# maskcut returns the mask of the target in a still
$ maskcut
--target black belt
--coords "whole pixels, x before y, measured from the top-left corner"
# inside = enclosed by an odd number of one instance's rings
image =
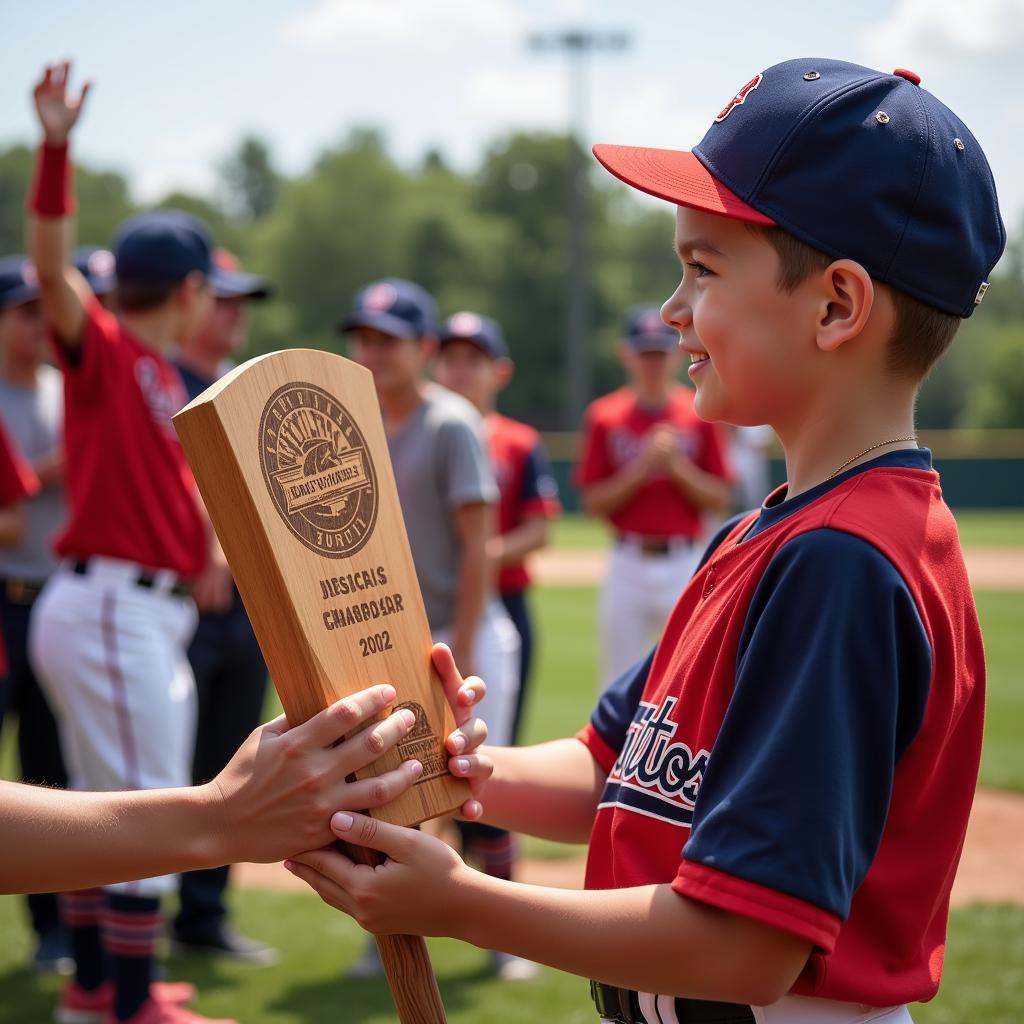
[[[149,570],[141,569],[132,582],[139,587],[152,590],[157,588],[158,581],[157,574]],[[191,583],[179,580],[164,592],[174,597],[188,597],[191,593]],[[90,563],[86,560],[76,560],[72,565],[72,572],[77,575],[84,576],[88,574]]]
[[[754,1024],[755,1019],[749,1005],[690,999],[680,997],[675,999],[674,1010],[680,1024]],[[600,1017],[612,1024],[649,1024],[639,1008],[638,992],[608,985],[591,980],[591,995]]]
[[[32,605],[43,589],[45,581],[32,581],[15,578],[7,578],[0,581],[7,601],[12,605],[27,606]]]

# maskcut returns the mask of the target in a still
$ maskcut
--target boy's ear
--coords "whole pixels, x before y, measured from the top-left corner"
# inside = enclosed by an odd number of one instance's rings
[[[846,342],[858,336],[864,331],[874,307],[875,295],[874,283],[865,268],[854,260],[842,259],[834,262],[824,271],[821,278],[822,288],[816,334],[817,347],[823,351],[834,351]]]
[[[514,375],[514,363],[509,358],[501,358],[495,361],[495,379],[498,391],[504,390],[511,381]]]

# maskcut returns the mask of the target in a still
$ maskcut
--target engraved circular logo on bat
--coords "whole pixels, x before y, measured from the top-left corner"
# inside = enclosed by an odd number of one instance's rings
[[[423,772],[416,785],[447,774],[447,755],[442,746],[440,738],[433,730],[424,708],[419,703],[411,701],[396,705],[393,710],[397,711],[408,708],[417,717],[412,729],[397,746],[401,761],[414,759],[419,760],[423,766]]]
[[[364,438],[351,415],[333,395],[318,386],[302,381],[281,386],[268,400],[260,419],[259,440],[262,474],[275,505],[290,530],[305,546],[326,557],[339,558],[351,556],[360,550],[372,534],[378,510],[378,487],[374,465]]]

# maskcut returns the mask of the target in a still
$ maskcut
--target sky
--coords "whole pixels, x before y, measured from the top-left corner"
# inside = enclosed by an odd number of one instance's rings
[[[76,81],[88,76],[95,84],[74,141],[80,159],[127,174],[137,199],[152,202],[175,187],[208,193],[216,186],[218,166],[244,134],[255,133],[267,140],[282,172],[302,174],[324,148],[341,141],[354,126],[379,126],[398,160],[413,163],[434,146],[461,170],[474,168],[490,141],[512,129],[565,130],[569,116],[567,73],[563,56],[529,49],[525,41],[533,33],[580,27],[627,33],[631,42],[625,51],[595,55],[587,70],[586,140],[686,149],[700,140],[712,118],[743,83],[774,62],[802,56],[836,57],[882,69],[908,67],[964,120],[981,143],[992,165],[1006,223],[1015,235],[1024,225],[1024,0],[760,0],[698,3],[688,0],[344,0],[178,0],[172,5],[110,0],[99,6],[68,0],[0,0],[0,146],[37,139],[30,89],[45,63],[71,56]]]

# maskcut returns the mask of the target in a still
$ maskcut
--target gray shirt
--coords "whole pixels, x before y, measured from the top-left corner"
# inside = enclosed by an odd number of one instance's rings
[[[36,388],[23,388],[0,378],[0,413],[9,432],[27,461],[33,464],[52,453],[62,442],[63,400],[63,381],[61,373],[53,367],[45,364],[39,368]],[[0,577],[42,582],[55,569],[56,561],[51,549],[51,543],[56,532],[63,526],[66,513],[63,487],[50,485],[45,487],[27,503],[28,529],[26,539],[21,546],[0,551]]]
[[[454,524],[455,509],[468,504],[497,502],[498,492],[484,442],[482,419],[470,403],[439,385],[427,385],[425,400],[397,430],[388,432],[389,449],[412,554],[431,630],[443,629],[453,624],[459,566],[459,546]]]

